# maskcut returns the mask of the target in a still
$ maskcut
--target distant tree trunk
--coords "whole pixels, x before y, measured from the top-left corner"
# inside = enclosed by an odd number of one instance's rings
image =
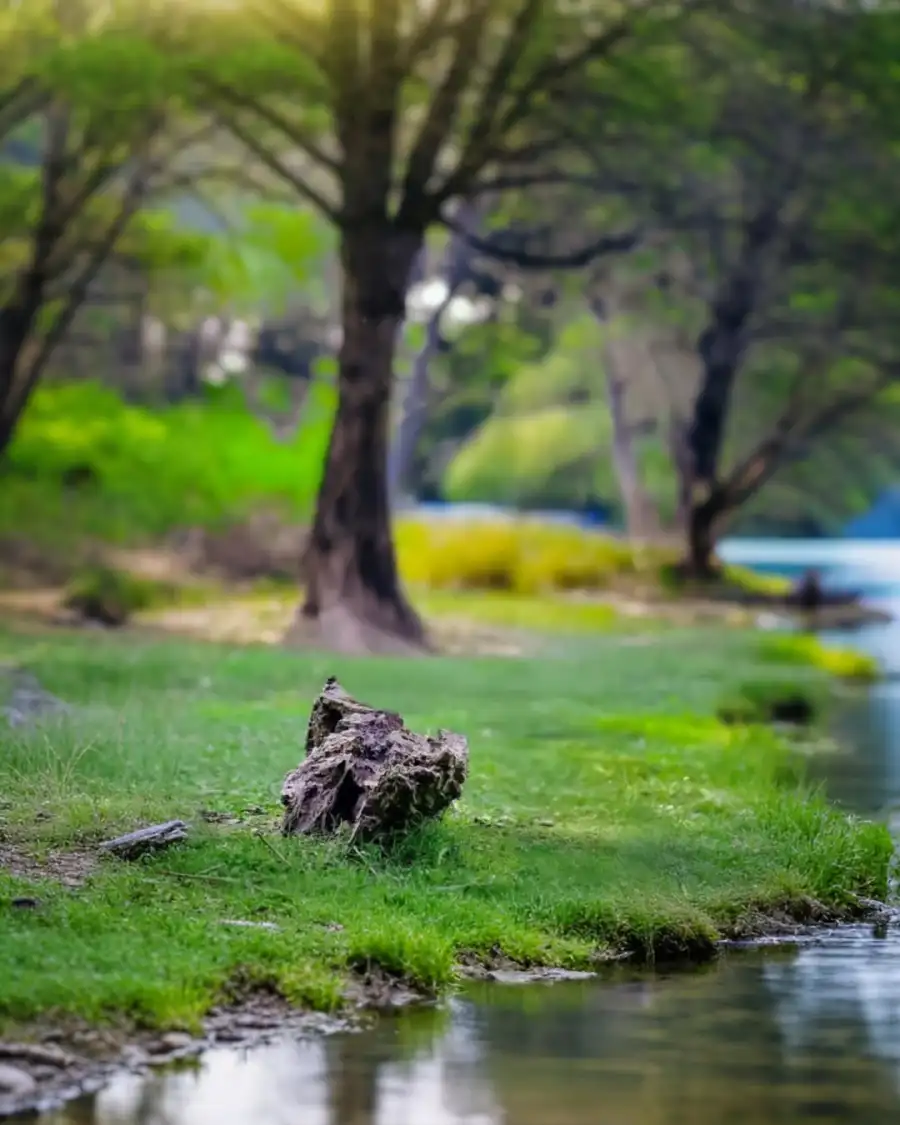
[[[729,418],[734,385],[746,352],[748,329],[766,273],[773,243],[781,232],[780,200],[765,205],[745,226],[740,257],[712,304],[710,322],[698,338],[697,349],[702,369],[700,385],[687,435],[691,466],[690,509],[688,521],[688,549],[687,566],[693,577],[707,579],[714,575],[714,526],[723,513],[721,504],[715,501],[719,488],[720,461]]]
[[[676,481],[675,512],[675,528],[680,533],[686,534],[690,518],[691,504],[691,490],[692,468],[687,439],[687,426],[683,419],[673,413],[669,416],[667,431],[669,454]]]
[[[422,231],[400,231],[387,219],[344,230],[341,251],[344,280],[342,308],[343,339],[339,355],[338,404],[305,560],[306,599],[287,637],[288,643],[310,638],[310,631],[332,649],[349,652],[393,652],[426,647],[423,624],[400,588],[391,530],[387,465],[393,368],[398,332],[403,319],[409,273],[424,241]]]
[[[721,505],[717,502],[720,462],[730,408],[731,395],[743,351],[742,324],[737,327],[733,324],[713,323],[700,338],[698,350],[702,363],[701,384],[687,433],[690,477],[687,492],[688,509],[686,522],[687,548],[686,568],[692,578],[705,581],[715,577],[715,526],[722,514]]]
[[[402,413],[394,439],[390,444],[388,464],[389,490],[392,502],[400,498],[406,485],[426,417],[431,387],[430,366],[440,347],[440,325],[442,316],[449,304],[450,295],[432,314],[427,324],[425,341],[414,357],[411,373],[403,402]]]
[[[449,240],[440,269],[440,276],[447,285],[447,296],[434,311],[427,324],[425,341],[415,357],[403,404],[401,418],[389,451],[389,484],[391,499],[395,500],[402,494],[426,419],[431,387],[431,364],[441,347],[441,321],[452,299],[469,275],[474,251],[464,235],[456,232]],[[463,202],[455,216],[457,224],[468,233],[477,233],[485,206],[482,200]]]
[[[0,310],[0,457],[4,454],[11,442],[34,385],[34,378],[20,378],[21,359],[29,339],[40,300],[36,300],[34,311],[19,305],[12,305]]]
[[[660,531],[660,519],[652,498],[644,486],[634,442],[634,430],[626,412],[627,376],[622,373],[628,361],[617,354],[616,342],[608,338],[604,352],[604,362],[607,398],[612,426],[612,462],[624,509],[626,526],[629,537],[638,540],[646,540],[654,537]],[[608,328],[612,318],[608,302],[594,296],[590,302],[593,313],[604,328]]]
[[[690,577],[701,580],[708,580],[714,577],[716,573],[715,557],[716,527],[719,518],[724,514],[720,506],[714,502],[714,498],[709,498],[704,502],[692,503],[687,522],[688,550],[687,567]]]

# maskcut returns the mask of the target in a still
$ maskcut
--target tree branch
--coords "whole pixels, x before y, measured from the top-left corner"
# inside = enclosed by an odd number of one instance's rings
[[[563,58],[554,59],[537,68],[515,93],[505,111],[499,115],[499,108],[503,91],[511,76],[515,60],[511,69],[507,50],[503,52],[485,92],[491,94],[493,100],[482,99],[476,120],[465,143],[455,170],[450,173],[434,196],[439,205],[467,188],[469,181],[496,157],[497,146],[527,117],[534,101],[539,95],[552,92],[559,80],[593,61],[607,55],[631,33],[632,19],[630,13],[577,51]],[[510,50],[528,32],[539,12],[541,5],[535,0],[526,0],[506,44]]]
[[[25,77],[0,96],[0,139],[4,138],[33,114],[50,102],[50,95],[41,90],[33,77]]]
[[[397,221],[401,225],[428,222],[434,206],[428,195],[428,185],[434,173],[439,155],[457,117],[468,82],[478,62],[481,43],[491,9],[490,0],[472,0],[472,10],[460,26],[455,36],[455,51],[444,77],[431,102],[422,125],[408,157]]]
[[[341,215],[337,208],[315,189],[300,175],[290,170],[286,164],[257,139],[251,131],[239,122],[238,118],[218,113],[222,126],[228,130],[269,169],[315,206],[330,220],[339,226]]]
[[[282,114],[258,98],[252,98],[206,75],[199,75],[194,79],[211,93],[229,103],[234,110],[252,112],[273,128],[281,133],[293,144],[300,148],[305,155],[334,174],[338,174],[340,170],[339,162],[333,157],[327,154],[305,128],[288,119]]]
[[[306,53],[318,63],[322,63],[322,54],[321,23],[302,11],[298,5],[290,3],[285,0],[257,0],[257,7],[263,20],[279,39],[288,42],[302,52]],[[278,15],[266,15],[266,9],[270,9]]]
[[[615,235],[607,235],[588,244],[576,251],[562,254],[533,254],[526,251],[508,249],[498,246],[489,239],[483,239],[464,229],[452,219],[442,216],[440,221],[452,232],[466,241],[473,249],[490,258],[526,269],[581,269],[603,255],[626,252],[635,248],[644,236],[641,227]]]
[[[411,73],[420,59],[426,55],[445,38],[459,30],[459,24],[455,26],[451,19],[452,0],[434,0],[432,9],[409,36],[403,51],[404,70]]]

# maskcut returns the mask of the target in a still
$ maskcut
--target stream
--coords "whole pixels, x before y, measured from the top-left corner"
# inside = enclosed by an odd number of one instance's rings
[[[650,973],[620,970],[600,982],[513,986],[481,985],[439,1009],[399,1014],[365,1033],[282,1043],[249,1051],[216,1049],[181,1071],[121,1077],[100,1093],[40,1118],[43,1125],[791,1125],[803,1122],[864,1125],[900,1120],[900,927],[857,926],[832,931],[798,946],[729,952],[714,965],[688,971]],[[841,712],[837,731],[852,749],[820,763],[833,798],[866,815],[884,817],[900,840],[900,620],[839,639],[875,653],[896,676]],[[900,544],[744,542],[726,544],[727,560],[789,574],[814,564],[833,584],[864,589],[871,601],[900,614]]]

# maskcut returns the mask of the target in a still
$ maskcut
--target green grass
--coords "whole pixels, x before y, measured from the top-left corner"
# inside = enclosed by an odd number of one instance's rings
[[[41,911],[11,911],[4,902],[35,887],[0,872],[0,1021],[26,1021],[50,1011],[102,1018],[124,1015],[147,1025],[189,1026],[234,984],[272,983],[294,1000],[326,1009],[337,1005],[347,968],[373,961],[431,990],[448,986],[459,954],[499,950],[522,962],[584,967],[598,952],[626,948],[643,955],[710,952],[715,936],[747,911],[813,898],[840,907],[857,894],[884,896],[891,845],[885,829],[847,818],[804,789],[800,759],[764,727],[727,727],[711,717],[722,694],[760,671],[755,640],[741,633],[706,629],[663,632],[651,646],[623,646],[621,634],[573,639],[568,657],[556,660],[364,660],[92,635],[0,636],[0,659],[23,663],[52,691],[77,707],[66,723],[27,734],[3,732],[0,747],[0,839],[35,854],[84,846],[145,823],[181,816],[196,824],[188,845],[135,865],[108,860],[76,894],[46,880],[40,885]],[[393,854],[350,851],[343,842],[282,838],[275,833],[281,778],[301,759],[309,702],[331,672],[362,699],[400,710],[414,729],[459,729],[471,739],[471,775],[460,807]],[[203,825],[201,808],[244,816],[243,827]],[[223,919],[273,920],[280,932],[224,927]]]
[[[613,606],[602,602],[569,598],[560,595],[523,596],[487,591],[448,591],[413,588],[410,592],[417,609],[428,617],[466,618],[486,625],[531,631],[545,631],[570,634],[594,633],[621,624],[621,616]]]

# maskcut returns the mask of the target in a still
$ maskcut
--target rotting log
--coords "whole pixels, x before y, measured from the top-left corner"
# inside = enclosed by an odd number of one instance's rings
[[[364,704],[350,697],[334,678],[329,678],[313,707],[308,727],[305,760],[286,776],[282,792],[285,835],[334,833],[349,825],[351,839],[370,840],[396,838],[429,819],[438,817],[460,796],[468,771],[468,744],[465,736],[442,730],[434,737],[415,734],[406,728],[400,715]]]

